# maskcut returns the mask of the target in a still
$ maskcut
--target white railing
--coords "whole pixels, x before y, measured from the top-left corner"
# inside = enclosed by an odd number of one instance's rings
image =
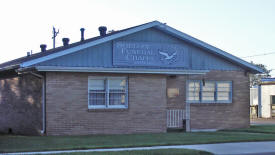
[[[168,109],[167,112],[167,128],[179,128],[183,127],[183,120],[185,117],[185,110],[181,109]]]

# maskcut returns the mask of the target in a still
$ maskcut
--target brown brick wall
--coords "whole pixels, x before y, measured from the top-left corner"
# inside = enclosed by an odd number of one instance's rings
[[[179,94],[178,96],[170,97],[167,94],[167,108],[170,109],[185,109],[186,93],[186,87],[185,89],[186,83],[186,76],[182,75],[178,75],[180,76],[175,76],[169,77],[168,75],[167,80],[167,91],[169,91],[169,89],[177,89],[179,90]],[[166,93],[168,94],[168,92]]]
[[[203,78],[206,80],[225,80],[232,81],[233,89],[233,98],[232,103],[228,104],[224,103],[220,104],[217,103],[213,104],[207,104],[203,103],[199,104],[191,103],[191,115],[190,113],[191,120],[191,129],[216,129],[233,128],[237,128],[248,127],[250,122],[249,121],[249,80],[248,76],[245,76],[244,72],[240,71],[212,71],[204,75],[191,75],[179,76],[172,78],[167,78],[167,88],[179,88],[180,96],[172,98],[167,98],[168,104],[167,104],[169,109],[185,109],[186,93],[186,80],[195,80],[193,79],[202,80]]]
[[[46,109],[47,135],[52,135],[107,134],[135,133],[146,132],[166,132],[166,109],[185,109],[185,87],[187,79],[224,80],[233,80],[233,103],[227,104],[191,104],[191,129],[215,129],[249,127],[249,79],[242,71],[212,71],[204,75],[189,75],[172,77],[168,77],[160,75],[139,75],[131,74],[127,75],[111,74],[73,73],[47,73]],[[10,127],[14,133],[21,134],[38,134],[42,128],[41,93],[42,81],[31,75],[23,75],[25,76],[0,80],[0,132],[7,132]],[[88,91],[88,76],[95,76],[127,76],[129,81],[129,108],[125,110],[88,110]],[[179,96],[171,98],[167,98],[166,93],[166,83],[168,88],[179,88]]]
[[[249,77],[244,74],[246,73],[239,71],[211,71],[204,76],[189,76],[188,79],[202,79],[202,77],[206,80],[225,80],[232,81],[233,93],[232,103],[208,104],[191,104],[191,129],[215,129],[234,128],[238,128],[249,127],[250,122],[249,117],[249,99],[250,101],[249,92]]]
[[[9,128],[12,129],[12,133],[21,134],[36,135],[40,134],[40,130],[42,129],[42,116],[41,99],[41,95],[42,81],[39,79],[31,75],[24,75],[19,77],[9,78],[0,80],[0,132],[8,133]]]
[[[122,134],[129,133],[152,132],[166,132],[166,77],[158,75],[136,75],[132,74],[128,75],[120,75],[116,74],[116,76],[128,76],[129,84],[129,106],[127,110],[88,110],[88,76],[92,76],[96,74],[90,73],[64,73],[51,72],[47,73],[46,84],[47,89],[46,94],[46,112],[47,120],[46,118],[47,125],[46,129],[47,135],[74,135],[97,134]],[[97,74],[100,76],[104,75],[109,76],[112,74]]]

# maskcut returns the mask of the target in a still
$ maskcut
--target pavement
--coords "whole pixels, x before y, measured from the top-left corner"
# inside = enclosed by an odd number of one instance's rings
[[[54,154],[65,153],[67,154],[77,152],[85,152],[85,153],[89,152],[94,153],[98,152],[115,151],[122,151],[143,150],[164,149],[171,149],[169,148],[180,149],[184,149],[182,148],[189,149],[202,150],[214,153],[216,155],[275,155],[275,141],[267,141],[263,142],[249,142],[227,143],[210,144],[188,145],[183,145],[161,146],[144,147],[122,148],[118,148],[102,149],[98,149],[76,150],[72,150],[56,151],[34,152],[28,152],[8,153],[5,154],[9,155],[20,155],[29,154],[27,155],[36,154]]]
[[[271,141],[267,142],[247,142],[231,143],[227,143],[211,144],[191,145],[185,145],[181,148],[191,149],[202,150],[206,151],[211,152],[217,155],[254,155],[258,154],[263,155],[275,155],[275,141]]]
[[[251,125],[275,125],[275,118],[254,118],[250,120]]]

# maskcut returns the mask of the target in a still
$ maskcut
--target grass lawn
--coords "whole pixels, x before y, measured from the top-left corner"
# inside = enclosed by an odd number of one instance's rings
[[[195,150],[185,149],[159,149],[157,150],[148,150],[130,151],[126,151],[108,152],[99,152],[81,153],[71,153],[68,155],[88,155],[92,154],[101,155],[211,155],[213,154],[208,152]],[[62,155],[66,155],[64,154],[59,154]]]
[[[171,133],[149,134],[142,134],[120,135],[101,135],[79,136],[29,136],[7,135],[0,135],[0,152],[40,151],[53,150],[83,149],[100,148],[127,147],[155,146],[158,145],[173,145],[194,144],[213,143],[230,142],[253,141],[268,141],[275,140],[275,134],[268,131],[275,131],[275,126],[252,126],[252,129],[244,129],[228,131],[209,132],[187,133]]]
[[[253,125],[249,128],[238,129],[230,130],[223,130],[226,131],[231,131],[244,132],[259,133],[270,133],[275,134],[275,125]]]

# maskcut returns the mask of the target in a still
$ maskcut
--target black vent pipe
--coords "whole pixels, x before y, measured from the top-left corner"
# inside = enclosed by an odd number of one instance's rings
[[[100,36],[105,36],[106,35],[107,27],[105,26],[100,26],[98,29],[100,33]]]
[[[45,52],[46,50],[47,45],[46,44],[42,44],[40,45],[41,51],[41,52]]]
[[[85,29],[83,28],[80,29],[81,33],[81,41],[82,41],[86,40],[84,38],[84,33]]]
[[[64,38],[62,39],[63,43],[63,46],[65,46],[69,45],[69,38]]]

